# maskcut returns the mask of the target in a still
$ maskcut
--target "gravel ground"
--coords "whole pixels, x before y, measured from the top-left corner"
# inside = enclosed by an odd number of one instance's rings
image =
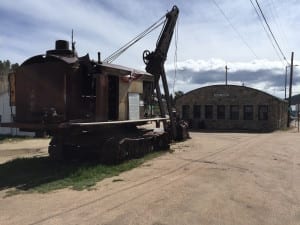
[[[106,179],[100,182],[91,190],[77,191],[64,189],[45,194],[34,193],[22,194],[6,197],[5,190],[0,191],[0,224],[121,224],[140,224],[163,225],[170,224],[233,225],[237,224],[246,225],[281,225],[300,224],[300,134],[293,130],[263,134],[235,133],[207,133],[191,132],[192,139],[172,145],[172,152],[147,162],[139,167],[115,177]],[[35,155],[47,155],[47,148],[49,140],[27,140],[14,143],[0,144],[0,163],[18,157],[29,157]],[[117,178],[119,182],[114,182]]]

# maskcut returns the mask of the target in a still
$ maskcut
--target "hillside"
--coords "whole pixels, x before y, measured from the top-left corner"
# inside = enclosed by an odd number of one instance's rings
[[[300,104],[300,94],[296,95],[295,95],[291,97],[291,105],[293,105]]]

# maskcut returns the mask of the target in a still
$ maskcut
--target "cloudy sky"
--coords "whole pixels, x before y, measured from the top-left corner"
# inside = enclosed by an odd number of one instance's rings
[[[29,57],[38,54],[42,54],[48,49],[52,49],[56,39],[71,40],[71,32],[73,28],[77,51],[80,56],[89,53],[90,57],[96,59],[99,50],[103,59],[105,58],[155,22],[176,4],[181,12],[178,20],[177,69],[175,74],[175,45],[173,40],[168,56],[166,66],[171,92],[179,90],[186,92],[199,87],[214,84],[223,84],[225,80],[225,65],[229,66],[228,75],[228,83],[232,84],[250,86],[280,97],[284,97],[285,62],[279,51],[275,51],[252,5],[250,0],[191,0],[187,1],[155,0],[50,0],[46,1],[38,0],[0,0],[0,60],[8,59],[13,62],[21,63]],[[258,1],[286,59],[290,61],[292,51],[295,51],[295,64],[300,64],[300,44],[300,0],[258,0]],[[143,39],[121,56],[114,63],[136,68],[143,69],[142,53],[145,49],[154,50],[161,27]],[[293,94],[300,94],[300,66],[295,68]],[[251,1],[256,5],[255,0]]]

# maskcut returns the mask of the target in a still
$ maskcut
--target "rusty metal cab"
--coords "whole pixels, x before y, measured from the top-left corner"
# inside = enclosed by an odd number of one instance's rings
[[[16,108],[16,114],[15,121],[21,123],[40,123],[55,122],[53,121],[46,121],[52,117],[57,119],[57,122],[61,122],[73,117],[74,115],[76,117],[68,107],[75,103],[74,98],[70,96],[75,94],[70,89],[70,84],[76,80],[79,76],[78,65],[76,69],[76,59],[73,58],[74,62],[70,63],[63,58],[49,55],[39,55],[26,60],[17,71],[15,76],[16,94],[15,100]],[[75,97],[79,99],[79,95]],[[79,101],[76,103],[80,105]],[[77,112],[75,113],[79,114],[81,113]]]
[[[75,122],[97,122],[114,121],[137,120],[144,119],[144,115],[149,115],[147,111],[151,102],[150,96],[153,91],[153,76],[148,73],[117,65],[92,61],[88,55],[78,58],[76,53],[68,48],[68,42],[61,40],[57,40],[55,50],[50,50],[44,55],[39,55],[32,57],[27,60],[19,67],[11,84],[11,99],[15,99],[14,101],[16,108],[15,122],[20,127],[27,130],[44,129],[51,129],[57,125],[62,123]]]

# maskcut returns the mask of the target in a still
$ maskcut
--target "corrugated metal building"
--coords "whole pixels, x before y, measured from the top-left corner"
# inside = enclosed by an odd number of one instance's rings
[[[271,131],[285,128],[287,124],[287,113],[288,105],[287,101],[282,100],[265,92],[244,86],[228,85],[214,85],[200,88],[189,92],[177,99],[176,104],[176,108],[181,118],[187,120],[192,128],[223,130],[244,130],[267,131]]]

